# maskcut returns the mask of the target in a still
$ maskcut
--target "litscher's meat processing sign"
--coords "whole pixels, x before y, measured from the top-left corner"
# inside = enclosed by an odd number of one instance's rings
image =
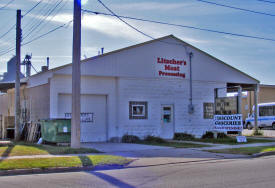
[[[232,115],[215,115],[214,118],[214,130],[219,131],[242,131],[243,127],[242,114],[236,114]]]
[[[161,77],[176,77],[185,78],[186,76],[185,67],[187,63],[185,62],[187,61],[181,60],[169,59],[157,57],[157,75]]]

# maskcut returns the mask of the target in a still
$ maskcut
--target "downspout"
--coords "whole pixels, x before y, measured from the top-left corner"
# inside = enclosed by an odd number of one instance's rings
[[[192,95],[192,60],[193,54],[191,51],[189,54],[189,67],[190,77],[189,81],[190,81],[189,85],[190,87],[189,91],[190,91],[189,101],[188,110],[189,114],[192,114],[194,111],[194,107],[192,101],[193,100]]]

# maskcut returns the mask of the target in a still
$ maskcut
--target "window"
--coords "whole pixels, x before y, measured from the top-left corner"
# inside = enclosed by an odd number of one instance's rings
[[[165,106],[167,107],[163,107],[163,122],[166,123],[171,123],[172,119],[172,110],[170,106]]]
[[[237,113],[237,97],[219,97],[221,98],[216,98],[215,101],[215,114],[222,115],[238,114]]]
[[[214,104],[212,103],[203,103],[203,107],[204,119],[213,119],[214,113]]]
[[[129,119],[147,119],[148,117],[147,102],[142,102],[130,101],[129,104]]]
[[[275,107],[274,109],[275,106],[261,106],[263,107],[259,107],[259,116],[274,116],[275,114]]]

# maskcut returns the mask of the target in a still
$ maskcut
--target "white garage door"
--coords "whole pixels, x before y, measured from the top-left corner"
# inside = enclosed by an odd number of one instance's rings
[[[95,142],[106,141],[107,139],[106,113],[106,96],[102,95],[81,95],[81,142]],[[61,118],[70,117],[71,115],[71,95],[69,94],[59,94],[58,99],[58,116]]]

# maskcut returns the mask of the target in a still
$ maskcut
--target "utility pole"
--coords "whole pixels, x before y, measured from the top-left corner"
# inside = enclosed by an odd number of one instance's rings
[[[72,59],[72,108],[71,129],[71,147],[74,148],[80,148],[80,112],[81,106],[80,95],[81,79],[80,66],[81,44],[81,0],[74,0],[74,8],[73,29],[73,47],[72,52],[73,50]]]
[[[242,88],[240,85],[238,88],[238,96],[237,100],[238,98],[237,103],[237,112],[238,114],[242,114]],[[241,130],[239,133],[238,131],[238,135],[241,136],[242,134]]]
[[[15,90],[15,125],[14,138],[17,142],[20,138],[20,74],[21,56],[21,33],[21,9],[17,10],[17,14],[16,31],[16,67]]]

